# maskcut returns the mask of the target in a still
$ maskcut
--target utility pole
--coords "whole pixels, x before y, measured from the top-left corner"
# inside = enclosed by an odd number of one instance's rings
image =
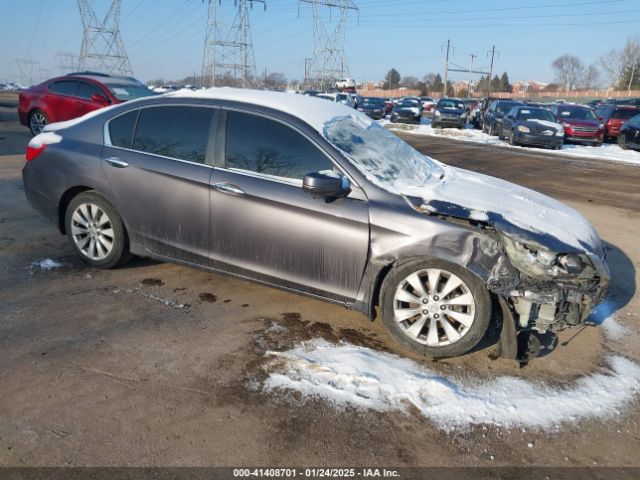
[[[472,79],[473,67],[474,59],[478,56],[474,54],[470,54],[471,59],[471,63],[469,71],[469,80],[467,92],[469,97],[471,97],[471,91]]]
[[[451,41],[449,40],[448,39],[446,48],[445,67],[444,82],[443,93],[443,97],[447,97],[448,83],[449,60],[449,56],[451,45]]]
[[[492,46],[491,55],[491,59],[489,76],[488,80],[486,84],[486,93],[488,97],[491,92],[491,83],[493,75],[494,60],[495,54],[495,45]]]

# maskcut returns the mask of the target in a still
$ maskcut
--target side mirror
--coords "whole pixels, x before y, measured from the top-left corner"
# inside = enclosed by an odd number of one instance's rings
[[[109,104],[109,101],[104,95],[100,94],[93,94],[91,97],[91,101],[95,103],[104,104]]]
[[[347,196],[351,191],[348,179],[340,174],[332,171],[323,171],[310,173],[304,176],[303,183],[303,190],[314,197],[331,198],[338,198]]]

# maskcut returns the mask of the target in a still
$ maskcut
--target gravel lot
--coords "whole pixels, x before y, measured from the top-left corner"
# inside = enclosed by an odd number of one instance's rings
[[[15,123],[14,110],[0,99],[0,354],[0,465],[193,465],[440,466],[461,465],[640,466],[640,416],[637,399],[611,419],[564,422],[555,430],[477,426],[461,431],[445,432],[417,412],[385,412],[334,406],[322,399],[302,397],[293,391],[265,391],[261,388],[268,374],[267,350],[288,350],[307,340],[321,338],[334,343],[344,341],[376,350],[399,353],[379,322],[369,323],[363,316],[328,304],[216,274],[140,259],[120,270],[98,271],[88,268],[74,256],[67,240],[26,205],[21,181],[22,151],[29,134]],[[437,362],[413,360],[448,378],[484,380],[509,375],[562,387],[604,367],[606,355],[614,351],[640,363],[638,273],[634,265],[640,264],[640,169],[633,166],[494,148],[414,135],[406,138],[423,151],[447,163],[498,176],[545,192],[575,207],[593,223],[607,244],[613,282],[609,306],[625,335],[607,335],[603,326],[563,332],[558,350],[517,371],[509,362],[491,359],[492,345],[464,357]],[[36,263],[47,258],[59,264]]]

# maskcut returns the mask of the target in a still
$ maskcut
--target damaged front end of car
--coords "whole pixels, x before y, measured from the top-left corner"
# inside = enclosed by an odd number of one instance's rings
[[[518,272],[519,283],[502,289],[497,285],[489,285],[490,289],[506,299],[512,314],[509,320],[514,322],[518,348],[516,359],[520,361],[526,361],[546,348],[551,348],[556,334],[566,328],[584,324],[594,307],[606,296],[610,278],[603,247],[598,255],[589,251],[565,253],[561,251],[555,251],[540,243],[499,232],[502,245],[511,264]],[[514,340],[501,338],[501,348],[505,348],[505,343]],[[503,329],[503,335],[509,335],[509,329]]]
[[[504,358],[515,360],[520,364],[553,350],[557,342],[557,333],[567,328],[585,324],[591,312],[606,296],[610,280],[605,251],[597,235],[583,243],[583,248],[572,247],[551,236],[519,228],[496,212],[477,212],[448,202],[432,201],[419,207],[422,212],[446,218],[464,220],[477,227],[481,226],[485,234],[491,237],[502,254],[490,256],[495,262],[486,281],[489,291],[496,295],[502,311],[502,328],[497,355]]]

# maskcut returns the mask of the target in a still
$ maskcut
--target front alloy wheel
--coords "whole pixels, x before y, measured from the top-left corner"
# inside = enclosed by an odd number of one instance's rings
[[[403,345],[418,353],[433,357],[442,357],[462,355],[477,345],[487,331],[490,321],[491,303],[488,291],[482,282],[473,274],[462,267],[440,260],[435,259],[421,262],[411,262],[393,270],[384,281],[382,296],[382,309],[385,324],[395,338]]]

